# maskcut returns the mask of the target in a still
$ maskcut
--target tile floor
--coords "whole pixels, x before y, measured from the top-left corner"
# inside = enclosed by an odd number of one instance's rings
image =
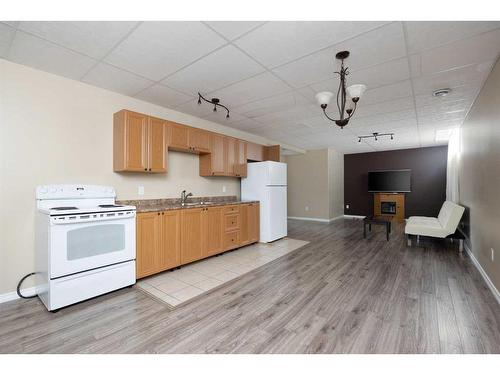
[[[164,302],[173,308],[185,303],[220,286],[291,252],[307,244],[309,242],[289,238],[285,238],[269,244],[258,243],[241,248],[234,251],[225,253],[219,256],[206,259],[184,266],[180,270],[168,271],[140,280],[136,286]]]

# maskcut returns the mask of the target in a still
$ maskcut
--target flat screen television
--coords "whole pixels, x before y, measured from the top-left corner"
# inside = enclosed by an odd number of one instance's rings
[[[368,172],[368,186],[369,192],[411,192],[411,169],[403,169],[401,170],[397,170],[375,171]]]

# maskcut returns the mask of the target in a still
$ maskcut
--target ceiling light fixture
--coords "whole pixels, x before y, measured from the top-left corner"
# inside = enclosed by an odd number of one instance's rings
[[[439,89],[434,91],[432,95],[435,97],[443,97],[448,95],[451,91],[451,89],[449,88],[442,88],[444,89]]]
[[[377,141],[379,137],[388,136],[390,136],[391,141],[392,140],[394,139],[394,134],[396,133],[381,133],[375,132],[371,134],[373,135],[366,135],[358,136],[358,142],[361,142],[362,139],[369,138],[374,138],[376,142]]]
[[[199,97],[198,100],[198,105],[201,105],[201,100],[214,105],[213,110],[213,112],[217,112],[217,108],[218,106],[223,108],[227,111],[226,118],[229,118],[229,109],[225,106],[221,104],[220,103],[220,99],[216,98],[211,98],[213,99],[209,100],[205,98],[198,92]]]
[[[341,129],[348,124],[356,109],[357,103],[365,91],[366,90],[366,86],[362,84],[357,84],[346,87],[346,76],[349,74],[348,67],[344,67],[344,59],[348,58],[350,53],[349,51],[341,51],[336,54],[336,58],[341,61],[341,70],[334,73],[339,74],[340,78],[339,87],[337,91],[337,106],[339,113],[339,119],[333,119],[326,113],[326,109],[330,102],[334,94],[330,92],[321,92],[316,94],[316,98],[322,109],[324,114],[330,121],[334,121]],[[348,95],[351,99],[353,104],[351,104],[346,109]]]

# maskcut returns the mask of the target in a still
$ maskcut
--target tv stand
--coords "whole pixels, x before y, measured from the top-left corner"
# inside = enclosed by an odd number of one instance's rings
[[[404,222],[405,216],[405,193],[374,193],[374,216],[391,220],[395,220],[399,222]]]

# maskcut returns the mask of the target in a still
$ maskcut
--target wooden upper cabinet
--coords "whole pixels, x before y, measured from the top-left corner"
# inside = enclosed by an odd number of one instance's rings
[[[113,135],[113,161],[114,171],[147,171],[148,167],[148,116],[130,111],[123,110],[114,114]]]
[[[247,142],[247,160],[256,161],[263,161],[264,159],[264,146],[255,143],[249,142]]]
[[[272,146],[264,146],[264,160],[267,161],[273,161],[280,162],[280,145],[274,145]]]
[[[163,173],[167,172],[167,129],[164,120],[125,110],[123,110],[114,114],[113,137],[113,163],[115,171],[146,172],[150,172]]]
[[[226,169],[227,147],[224,136],[214,133],[210,134],[210,153],[208,154],[200,155],[200,165],[199,163],[200,176],[222,176],[226,175]]]
[[[201,153],[210,153],[210,132],[201,129],[193,128],[189,128],[188,132],[188,136],[189,148],[193,151]]]
[[[237,177],[247,177],[247,142],[237,139],[235,142],[235,155],[236,157],[234,171]]]
[[[235,171],[236,159],[236,139],[235,139],[231,137],[225,137],[225,145],[226,153],[225,166],[224,171],[225,169],[225,175],[230,176],[234,176],[236,175]]]
[[[194,208],[192,209],[186,209],[181,211],[181,239],[182,237],[181,246],[181,260],[182,264],[188,263],[203,258],[204,253],[203,228],[204,221],[202,215],[204,208]]]
[[[136,277],[137,279],[159,272],[158,267],[160,260],[160,256],[161,226],[161,216],[159,212],[153,212],[151,213],[142,213],[137,215],[136,222],[137,229],[136,246]]]
[[[181,124],[170,122],[169,127],[170,125],[170,134],[169,147],[173,149],[179,150],[183,150],[190,151],[189,140],[189,127],[185,126]]]
[[[149,117],[148,132],[148,171],[159,173],[167,171],[167,127],[165,121],[157,118]]]

